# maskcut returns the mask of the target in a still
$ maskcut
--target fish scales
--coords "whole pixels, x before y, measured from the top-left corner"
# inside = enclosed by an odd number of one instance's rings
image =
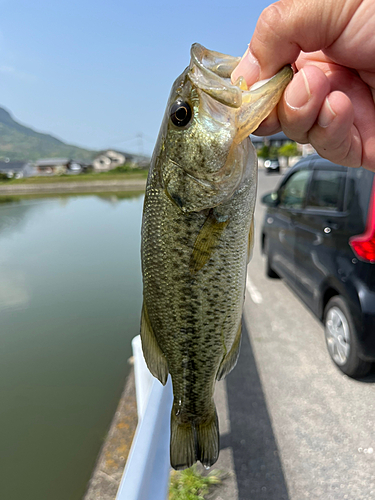
[[[209,51],[196,44],[192,49],[192,63],[174,83],[151,163],[144,203],[141,249],[144,297],[141,326],[142,344],[146,362],[151,372],[164,384],[169,373],[172,379],[174,399],[171,415],[171,465],[177,469],[188,467],[198,460],[208,467],[216,461],[219,453],[219,437],[217,417],[213,397],[216,379],[224,377],[235,365],[239,353],[242,308],[245,294],[246,268],[250,253],[253,215],[256,194],[257,164],[255,151],[248,137],[277,101],[291,76],[291,69],[271,85],[271,98],[268,84],[263,111],[256,113],[256,118],[244,115],[244,108],[256,107],[265,93],[243,93],[243,81],[236,87],[230,83],[229,76],[239,59]],[[225,69],[215,66],[217,60],[224,61]],[[238,91],[245,103],[239,104]],[[246,137],[240,136],[246,128]]]

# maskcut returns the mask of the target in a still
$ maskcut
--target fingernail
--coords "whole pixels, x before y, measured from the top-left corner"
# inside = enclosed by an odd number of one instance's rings
[[[333,110],[329,102],[329,100],[327,96],[326,98],[321,109],[318,119],[318,124],[320,127],[324,128],[328,127],[336,116],[336,114]]]
[[[307,78],[304,69],[301,69],[294,77],[292,81],[289,85],[286,90],[285,97],[286,102],[291,108],[296,109],[300,108],[306,104],[309,100],[311,98],[311,94]]]
[[[237,66],[233,71],[231,77],[232,84],[241,76],[244,78],[248,86],[249,86],[258,81],[260,73],[260,66],[257,60],[250,51],[249,47]]]

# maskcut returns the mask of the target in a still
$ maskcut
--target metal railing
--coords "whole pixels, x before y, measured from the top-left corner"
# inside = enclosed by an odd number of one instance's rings
[[[161,383],[150,374],[146,365],[142,351],[140,337],[136,336],[132,342],[134,361],[138,418],[138,424],[119,489],[115,500],[166,500],[168,496],[168,491],[170,468],[169,446],[170,432],[170,415],[173,398],[171,380],[169,376],[167,384],[163,387]]]

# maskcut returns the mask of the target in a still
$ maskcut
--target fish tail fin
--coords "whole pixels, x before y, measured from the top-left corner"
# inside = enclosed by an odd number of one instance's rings
[[[192,466],[196,461],[196,442],[194,429],[192,423],[180,423],[176,416],[173,408],[172,407],[171,420],[171,429],[170,452],[170,456],[171,466],[176,470],[181,470]]]
[[[210,419],[196,426],[197,445],[197,459],[201,462],[204,467],[209,468],[217,461],[219,453],[219,444],[220,440],[219,433],[218,419],[215,406],[210,418]]]
[[[174,469],[179,470],[191,467],[198,459],[206,468],[210,467],[217,461],[219,453],[219,430],[216,409],[214,406],[211,416],[205,421],[195,425],[194,423],[180,423],[172,408],[171,421],[171,434],[170,453],[171,465]]]

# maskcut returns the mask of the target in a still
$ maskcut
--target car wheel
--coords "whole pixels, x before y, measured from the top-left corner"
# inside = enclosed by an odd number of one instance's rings
[[[338,295],[330,299],[325,309],[324,317],[325,335],[327,348],[332,360],[342,372],[353,378],[358,378],[365,375],[371,369],[371,363],[363,360],[358,356],[357,339],[356,333],[352,317],[346,302],[342,296]]]
[[[267,237],[265,237],[264,246],[264,252],[266,256],[266,275],[271,278],[275,279],[279,279],[280,278],[278,274],[272,269],[271,262],[271,258],[269,248],[269,241]]]

